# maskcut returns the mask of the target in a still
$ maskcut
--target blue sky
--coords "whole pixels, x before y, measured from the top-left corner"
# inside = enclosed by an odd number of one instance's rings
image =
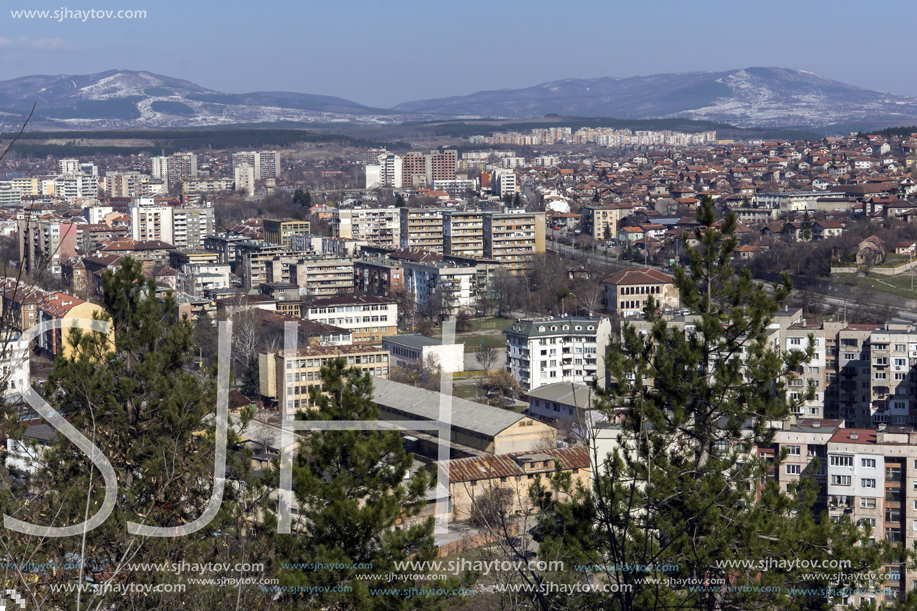
[[[0,81],[32,74],[84,74],[112,69],[145,70],[184,79],[215,90],[237,93],[261,90],[282,90],[338,96],[372,106],[385,107],[411,100],[466,94],[485,89],[518,88],[563,78],[624,77],[668,72],[711,71],[758,66],[802,69],[865,88],[917,96],[913,46],[914,3],[901,1],[716,2],[705,0],[581,1],[556,2],[503,0],[446,2],[405,0],[342,0],[327,3],[274,1],[94,0],[7,0],[0,12]],[[12,19],[11,10],[59,10],[64,7],[73,10],[146,10],[146,19]]]

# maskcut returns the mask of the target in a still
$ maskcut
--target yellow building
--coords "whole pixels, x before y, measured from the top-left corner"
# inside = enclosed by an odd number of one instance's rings
[[[297,356],[286,357],[283,352],[277,353],[271,352],[259,354],[259,370],[260,394],[270,399],[276,399],[282,407],[285,397],[287,401],[287,412],[309,407],[313,405],[309,397],[309,387],[316,386],[321,390],[320,369],[333,359],[341,357],[346,359],[348,367],[356,367],[378,379],[387,378],[389,373],[389,352],[378,348],[358,346],[325,346],[303,348],[298,351]]]
[[[59,319],[63,320],[61,329],[56,329],[42,334],[38,340],[38,347],[48,358],[53,358],[60,353],[69,358],[72,348],[67,337],[69,333],[67,321],[77,319],[93,319],[93,314],[99,315],[104,311],[100,306],[61,292],[54,292],[43,295],[37,303],[38,317],[38,323]]]
[[[545,252],[545,214],[542,212],[501,214],[484,213],[483,233],[484,237],[484,257],[499,261],[515,275],[529,268],[536,254]]]
[[[542,485],[552,492],[554,499],[559,501],[570,500],[567,495],[555,489],[547,476],[558,467],[563,471],[571,473],[574,489],[578,482],[588,489],[590,485],[591,465],[588,448],[584,447],[550,449],[528,453],[517,453],[437,461],[436,465],[444,473],[448,473],[451,514],[450,519],[458,521],[468,520],[471,516],[475,503],[480,503],[496,489],[510,490],[509,498],[511,504],[506,513],[531,512],[534,508],[528,494],[528,489],[534,482],[536,475],[540,475]]]
[[[545,447],[556,447],[556,430],[549,425],[515,412],[453,397],[446,397],[451,410],[449,443],[453,457],[477,456],[535,451]],[[373,391],[373,399],[380,411],[380,420],[400,420],[439,421],[443,394],[387,380],[375,380]],[[408,433],[418,440],[418,453],[433,456],[437,455],[439,441],[435,431]]]
[[[301,220],[289,219],[278,220],[267,219],[263,220],[264,240],[268,243],[282,245],[290,249],[291,235],[309,235],[310,231],[310,222]]]

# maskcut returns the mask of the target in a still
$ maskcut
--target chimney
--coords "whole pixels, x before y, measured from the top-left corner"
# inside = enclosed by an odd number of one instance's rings
[[[821,426],[821,421],[816,420],[816,421],[812,423],[812,428],[820,428]]]
[[[850,434],[850,439],[853,440],[858,440],[858,432],[856,431],[852,431]]]
[[[879,423],[877,429],[879,432],[883,432],[885,431],[887,427],[886,423]]]

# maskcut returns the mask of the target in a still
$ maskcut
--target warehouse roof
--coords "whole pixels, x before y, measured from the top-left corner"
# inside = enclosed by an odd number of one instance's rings
[[[373,381],[373,400],[381,407],[398,410],[415,416],[419,419],[435,421],[440,419],[440,407],[443,394],[435,391],[430,391],[376,377]],[[449,396],[444,397],[451,402],[451,424],[458,428],[480,433],[491,438],[527,417],[517,413]],[[381,419],[391,419],[389,416]]]

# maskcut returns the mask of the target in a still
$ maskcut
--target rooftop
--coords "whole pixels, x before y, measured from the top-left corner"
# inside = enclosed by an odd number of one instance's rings
[[[438,346],[443,344],[442,340],[428,337],[418,334],[406,334],[402,335],[383,336],[381,341],[385,342],[397,344],[411,348],[422,348],[428,346]]]

